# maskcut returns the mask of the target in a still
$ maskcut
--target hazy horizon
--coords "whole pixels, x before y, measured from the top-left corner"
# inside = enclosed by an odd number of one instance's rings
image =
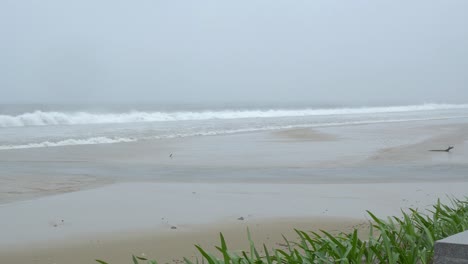
[[[378,105],[394,105],[432,103],[468,103],[468,15],[468,1],[282,1],[238,1],[234,2],[204,1],[191,2],[157,1],[96,1],[86,0],[71,3],[57,0],[31,1],[1,1],[0,6],[0,103],[110,104],[114,103],[207,104],[237,103],[243,104]]]

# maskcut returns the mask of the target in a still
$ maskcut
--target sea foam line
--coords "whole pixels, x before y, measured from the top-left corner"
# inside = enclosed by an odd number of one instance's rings
[[[130,142],[134,142],[138,139],[130,138],[119,138],[97,137],[91,137],[93,138],[81,139],[68,139],[54,142],[52,141],[48,141],[37,143],[33,143],[18,145],[4,145],[0,146],[0,150],[24,149],[34,148],[53,147],[80,145],[108,144],[119,143]]]
[[[295,109],[245,110],[233,110],[213,111],[191,112],[186,111],[178,112],[150,112],[134,111],[122,113],[101,113],[79,112],[51,112],[37,111],[15,115],[0,115],[0,127],[48,126],[55,125],[74,125],[97,124],[122,123],[149,122],[180,121],[199,120],[222,119],[261,118],[286,117],[324,116],[331,115],[370,114],[393,113],[421,111],[446,110],[457,109],[468,109],[468,104],[423,104],[421,105],[377,107],[344,108],[322,109]]]

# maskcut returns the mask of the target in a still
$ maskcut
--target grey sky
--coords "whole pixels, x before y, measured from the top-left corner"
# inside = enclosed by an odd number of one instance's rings
[[[0,102],[66,102],[207,101],[289,101],[377,103],[384,102],[418,103],[425,102],[468,102],[468,1],[374,1],[294,0],[182,1],[148,1],[85,0],[75,1],[51,0],[1,0],[0,5]]]

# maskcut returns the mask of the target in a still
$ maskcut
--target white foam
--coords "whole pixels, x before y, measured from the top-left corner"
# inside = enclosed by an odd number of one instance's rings
[[[406,112],[444,110],[459,109],[468,109],[468,104],[424,104],[422,105],[396,106],[382,107],[342,108],[326,109],[304,109],[288,110],[282,109],[260,110],[233,110],[213,111],[191,112],[186,111],[178,112],[147,112],[135,111],[123,113],[109,113],[71,112],[48,112],[38,111],[16,115],[0,115],[0,127],[46,126],[57,125],[73,125],[96,124],[123,123],[148,122],[180,121],[197,120],[222,119],[259,118],[320,116],[335,115],[368,114],[395,113]]]
[[[457,117],[441,118],[424,118],[402,119],[389,119],[385,120],[363,121],[333,122],[328,123],[312,124],[288,125],[269,126],[235,129],[202,131],[189,133],[176,133],[163,135],[140,137],[141,138],[117,137],[112,138],[106,137],[94,137],[83,139],[69,139],[58,141],[49,141],[17,145],[0,145],[0,150],[28,149],[31,148],[56,147],[65,146],[84,145],[105,144],[132,142],[143,140],[150,140],[167,139],[200,136],[211,136],[233,134],[253,132],[268,131],[285,129],[304,128],[340,126],[387,123],[422,121],[445,119],[468,118],[468,116],[455,116]]]
[[[118,138],[96,137],[91,138],[83,139],[68,139],[60,141],[55,142],[47,141],[38,143],[34,143],[18,145],[4,145],[0,146],[0,150],[23,149],[35,148],[52,147],[66,146],[75,145],[82,145],[105,144],[119,143],[128,142],[133,142],[137,139],[129,138]]]

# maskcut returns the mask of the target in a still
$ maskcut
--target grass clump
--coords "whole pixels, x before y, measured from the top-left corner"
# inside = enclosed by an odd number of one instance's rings
[[[462,200],[452,199],[449,205],[443,204],[439,201],[429,210],[425,213],[412,209],[406,212],[402,211],[402,216],[398,217],[394,216],[383,219],[379,218],[370,212],[368,212],[372,220],[368,236],[364,239],[359,238],[357,228],[349,233],[342,233],[333,235],[325,231],[318,233],[295,230],[299,238],[295,243],[285,239],[285,249],[276,248],[269,250],[263,245],[263,254],[259,253],[248,231],[248,238],[250,242],[250,250],[239,253],[234,253],[229,250],[223,235],[219,234],[221,245],[215,248],[222,254],[220,259],[199,246],[196,246],[202,257],[194,263],[188,259],[184,259],[187,264],[203,263],[216,264],[229,263],[236,264],[311,263],[330,263],[353,264],[364,263],[368,264],[379,263],[423,264],[432,263],[435,241],[439,240],[468,229],[468,199]],[[145,263],[150,264],[156,264],[156,261],[133,256],[133,264]],[[107,264],[105,261],[97,260],[102,264]]]

